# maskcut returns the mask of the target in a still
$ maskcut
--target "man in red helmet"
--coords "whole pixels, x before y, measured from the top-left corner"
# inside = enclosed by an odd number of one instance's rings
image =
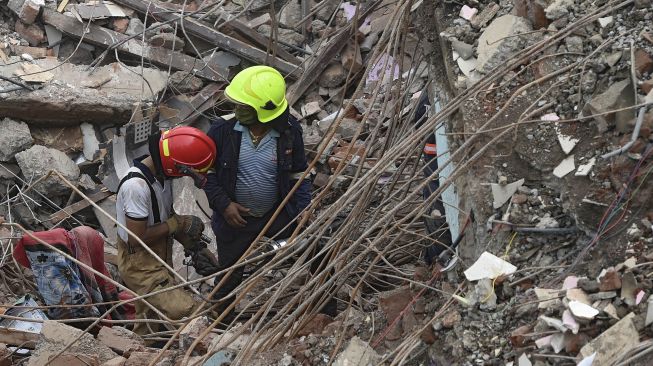
[[[149,143],[150,155],[137,159],[119,185],[116,204],[117,220],[145,243],[159,258],[148,253],[136,239],[121,228],[118,229],[118,266],[122,279],[129,288],[141,296],[175,285],[174,277],[160,261],[172,265],[172,250],[173,238],[180,242],[192,257],[195,269],[202,276],[216,271],[217,259],[202,243],[201,236],[205,225],[197,216],[179,215],[173,212],[173,199],[170,178],[192,175],[198,185],[202,184],[202,178],[214,163],[216,150],[214,142],[200,130],[190,127],[179,127],[150,136]],[[198,301],[189,292],[179,288],[148,297],[147,301],[171,319],[180,319],[191,314]],[[136,319],[146,319],[151,317],[151,309],[141,302],[136,302]],[[134,330],[138,335],[154,332],[159,329],[148,329],[148,323],[136,323]]]

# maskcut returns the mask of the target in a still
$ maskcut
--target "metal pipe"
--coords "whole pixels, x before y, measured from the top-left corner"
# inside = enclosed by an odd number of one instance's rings
[[[620,148],[611,152],[605,154],[600,157],[606,159],[624,152],[631,148],[635,141],[637,140],[647,107],[648,106],[644,106],[639,109],[637,121],[631,137],[630,141],[624,145]]]

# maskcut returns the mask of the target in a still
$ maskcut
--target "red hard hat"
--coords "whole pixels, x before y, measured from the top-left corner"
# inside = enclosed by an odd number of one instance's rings
[[[202,131],[192,127],[182,126],[167,130],[162,132],[159,142],[159,149],[162,166],[165,175],[171,177],[177,177],[185,175],[180,172],[179,165],[184,165],[189,167],[199,173],[204,174],[213,166],[216,154],[216,147],[214,141]]]

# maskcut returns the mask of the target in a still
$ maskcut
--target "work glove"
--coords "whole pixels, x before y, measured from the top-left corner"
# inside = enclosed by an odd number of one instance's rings
[[[179,215],[175,214],[165,222],[169,225],[168,226],[170,235],[174,235],[183,234],[187,236],[192,239],[199,239],[204,231],[204,224],[200,218],[195,216],[189,215]]]
[[[195,250],[190,252],[186,252],[187,255],[190,254],[192,265],[197,273],[202,276],[206,276],[210,275],[219,271],[218,262],[217,258],[215,256],[208,248],[204,247],[205,248],[197,248],[200,250]]]

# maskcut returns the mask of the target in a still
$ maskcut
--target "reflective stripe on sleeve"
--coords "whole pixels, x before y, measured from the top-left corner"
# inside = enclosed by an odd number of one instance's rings
[[[425,150],[423,150],[426,155],[437,155],[436,144],[425,144],[424,149]]]

